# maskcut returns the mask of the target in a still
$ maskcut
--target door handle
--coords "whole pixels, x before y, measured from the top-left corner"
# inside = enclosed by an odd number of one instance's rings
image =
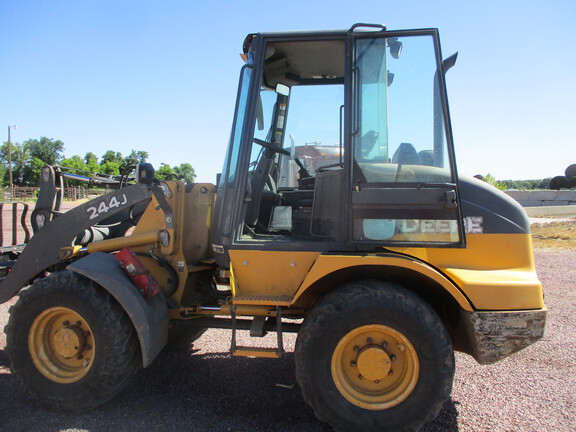
[[[449,208],[456,208],[457,206],[456,194],[455,190],[448,190],[450,191],[445,191],[446,199],[446,207]]]

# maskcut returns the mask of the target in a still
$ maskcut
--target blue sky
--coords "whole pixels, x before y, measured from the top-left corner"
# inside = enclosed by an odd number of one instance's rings
[[[191,163],[200,180],[213,182],[221,167],[229,136],[241,60],[239,55],[246,33],[262,31],[348,28],[355,22],[385,23],[389,29],[439,27],[445,57],[459,51],[458,64],[448,73],[448,88],[459,171],[468,175],[491,173],[499,179],[534,179],[564,174],[566,166],[576,161],[576,1],[570,0],[398,1],[310,1],[294,0],[287,2],[100,0],[1,0],[0,15],[0,141],[7,141],[7,125],[19,125],[12,133],[13,142],[44,136],[64,141],[66,157],[91,151],[99,156],[109,149],[129,154],[132,149],[148,151],[153,165]]]

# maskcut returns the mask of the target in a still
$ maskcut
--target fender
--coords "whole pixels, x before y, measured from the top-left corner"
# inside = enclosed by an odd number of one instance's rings
[[[112,295],[127,313],[131,320],[137,333],[141,347],[143,367],[148,367],[166,344],[168,335],[168,309],[164,295],[160,293],[148,300],[143,297],[121,268],[114,256],[101,252],[96,252],[70,264],[67,269],[93,280]]]
[[[293,303],[312,285],[324,277],[336,271],[357,266],[386,266],[403,268],[414,271],[423,275],[434,281],[444,288],[456,301],[464,311],[470,311],[474,310],[469,300],[462,292],[459,287],[436,269],[425,263],[409,256],[396,254],[372,254],[370,255],[358,255],[354,256],[346,255],[321,255],[314,263],[308,274],[299,288],[292,301]]]

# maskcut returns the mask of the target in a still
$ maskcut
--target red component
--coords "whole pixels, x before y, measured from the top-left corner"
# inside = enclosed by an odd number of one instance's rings
[[[125,248],[116,253],[116,258],[123,269],[144,297],[149,299],[151,298],[160,292],[160,288],[146,267],[142,264],[133,251],[129,248]]]

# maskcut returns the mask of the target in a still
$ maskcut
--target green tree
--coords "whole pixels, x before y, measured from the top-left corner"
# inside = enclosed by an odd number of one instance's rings
[[[167,180],[170,176],[175,174],[173,169],[168,165],[163,163],[162,162],[160,168],[155,171],[155,177],[159,179],[160,180]]]
[[[123,172],[130,167],[140,163],[146,162],[149,156],[147,151],[138,151],[132,150],[129,156],[125,157],[122,161],[120,168],[122,173]]]
[[[3,164],[0,164],[0,185],[3,186],[8,184],[8,179],[9,175],[8,171],[8,167]]]
[[[26,166],[29,162],[29,154],[28,149],[21,144],[12,142],[9,150],[8,142],[5,142],[0,149],[0,157],[6,169],[3,178],[3,185],[9,185],[9,153],[11,153],[12,169],[13,184],[17,186],[22,186],[24,179],[24,171]]]
[[[59,140],[50,139],[46,137],[42,137],[38,140],[34,139],[25,140],[23,144],[28,150],[31,158],[36,158],[42,161],[44,164],[53,165],[57,164],[63,157],[62,153],[64,149],[64,143]]]
[[[84,160],[79,156],[75,155],[69,158],[65,158],[62,160],[60,165],[63,167],[71,168],[74,170],[86,171],[86,164]]]
[[[86,167],[86,170],[92,173],[94,173],[99,172],[100,168],[99,164],[98,163],[98,158],[95,154],[91,152],[87,152],[84,157],[84,163]]]
[[[54,165],[58,164],[63,167],[94,173],[98,172],[111,175],[119,175],[127,168],[138,163],[146,162],[149,156],[148,152],[140,150],[132,150],[128,157],[123,157],[121,153],[113,150],[107,150],[98,162],[98,156],[92,152],[87,152],[83,158],[77,155],[68,158],[63,155],[64,145],[62,141],[42,137],[38,139],[28,139],[21,144],[12,142],[11,147],[12,172],[13,184],[17,186],[38,186],[41,168],[45,165]],[[178,166],[171,167],[163,163],[157,173],[158,178],[164,179],[172,175],[188,183],[192,183],[196,177],[193,167],[187,163],[183,163]],[[7,185],[9,181],[8,144],[4,143],[0,148],[0,177],[2,185]]]
[[[98,156],[91,152],[87,152],[84,157],[83,159],[85,164],[87,165],[93,161],[98,161]]]
[[[104,154],[101,159],[100,165],[103,165],[108,162],[117,163],[119,167],[122,164],[123,160],[122,154],[119,152],[115,152],[111,150],[107,150]]]
[[[194,182],[196,175],[194,170],[190,163],[183,163],[178,166],[171,167],[167,164],[161,163],[160,169],[156,170],[155,175],[158,179],[163,180],[169,179],[174,177],[178,179],[182,180],[186,183],[190,184]]]
[[[100,164],[100,172],[104,174],[115,175],[119,175],[120,173],[120,164],[116,162],[111,161],[107,161],[105,162]]]
[[[64,148],[62,141],[42,137],[38,140],[34,139],[25,140],[22,144],[16,143],[11,143],[12,178],[14,186],[37,186],[39,181],[40,171],[43,166],[47,164],[55,164],[62,158],[61,154]],[[0,150],[0,156],[5,167],[6,171],[3,177],[5,186],[9,184],[9,152],[8,145],[6,142]]]
[[[44,161],[36,157],[32,157],[24,166],[22,170],[22,175],[20,183],[17,185],[22,186],[30,186],[32,187],[40,185],[39,184],[41,169],[47,164]]]
[[[504,190],[507,188],[506,185],[496,179],[492,174],[488,173],[483,178],[484,181],[494,186],[499,189]]]
[[[173,169],[178,178],[184,181],[185,183],[190,184],[194,183],[196,176],[194,168],[188,163],[182,163],[178,166],[174,166]]]
[[[87,171],[89,171],[85,163],[84,159],[77,155],[75,155],[70,158],[66,158],[61,161],[61,167],[68,168],[63,171],[69,171],[74,174],[83,175],[83,176],[87,175]],[[72,180],[68,179],[67,182],[70,185],[85,185],[85,183],[81,181]]]

